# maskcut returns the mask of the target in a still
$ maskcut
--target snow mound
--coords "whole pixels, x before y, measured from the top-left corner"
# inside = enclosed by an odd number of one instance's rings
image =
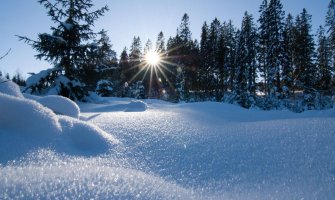
[[[70,117],[64,116],[59,116],[59,121],[62,127],[64,137],[68,139],[65,141],[68,142],[65,147],[62,146],[58,149],[64,149],[68,153],[77,154],[77,153],[81,154],[83,153],[86,155],[104,153],[108,152],[111,146],[119,143],[119,141],[109,134],[105,132],[96,126]],[[59,145],[65,145],[63,143]]]
[[[112,157],[100,158],[64,158],[51,152],[45,151],[40,151],[35,155],[31,155],[28,160],[18,162],[18,167],[9,165],[10,166],[0,167],[0,192],[0,199],[144,199],[148,200],[163,199],[198,199],[192,190],[186,189],[173,182],[169,182],[160,177],[134,169],[118,165],[121,161]]]
[[[0,93],[0,164],[24,155],[28,152],[34,150],[41,148],[49,148],[54,149],[58,152],[67,153],[77,155],[94,155],[108,153],[114,145],[118,144],[118,140],[113,137],[99,128],[86,122],[83,122],[76,119],[64,116],[58,116],[50,109],[35,101],[22,98],[15,97],[5,94]]]
[[[128,112],[139,112],[146,111],[147,109],[147,104],[145,102],[138,100],[133,100],[128,104],[126,105],[126,109],[123,111]]]
[[[2,130],[10,131],[14,131],[27,134],[30,133],[41,135],[49,133],[61,132],[61,127],[59,123],[56,115],[49,109],[44,107],[40,104],[34,101],[21,98],[14,97],[9,95],[0,93],[0,126]]]
[[[57,114],[59,114],[69,116],[75,118],[79,118],[80,112],[80,110],[77,104],[71,100],[67,98],[61,96],[53,95],[49,95],[35,100],[44,106],[49,108],[55,112]]]
[[[23,98],[23,96],[18,85],[11,81],[6,79],[7,78],[1,77],[0,78],[0,93],[2,93],[17,97]]]

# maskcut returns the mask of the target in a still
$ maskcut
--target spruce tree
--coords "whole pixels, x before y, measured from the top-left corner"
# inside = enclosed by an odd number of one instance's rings
[[[237,83],[236,87],[236,91],[235,101],[243,107],[249,108],[255,104],[255,93],[256,69],[256,28],[253,22],[253,17],[246,12],[243,19],[241,30],[239,34],[237,50],[237,58],[236,79]]]
[[[293,60],[294,56],[294,30],[295,32],[294,22],[293,18],[291,14],[288,14],[284,25],[283,38],[283,47],[282,68],[282,73],[281,75],[282,79],[282,83],[283,99],[287,99],[291,96],[294,91],[293,84],[294,86],[294,78],[293,74],[294,70]]]
[[[156,52],[157,52],[162,56],[164,57],[165,53],[166,53],[165,40],[163,32],[161,31],[158,35],[156,42],[156,49],[155,47]]]
[[[212,22],[209,29],[209,48],[210,46],[209,53],[209,70],[212,90],[214,90],[216,100],[220,100],[219,81],[220,80],[219,73],[219,67],[220,69],[219,62],[219,56],[220,58],[219,51],[219,45],[221,34],[221,23],[216,17]]]
[[[198,80],[200,84],[200,89],[204,94],[200,97],[204,100],[210,99],[209,98],[210,84],[210,56],[209,51],[210,53],[209,34],[209,28],[206,22],[205,21],[202,27],[201,37],[200,44],[200,56],[201,58],[200,63],[200,67],[199,71]]]
[[[318,85],[318,89],[322,91],[320,92],[325,95],[331,95],[331,85],[332,73],[331,58],[331,54],[329,41],[326,37],[324,27],[320,26],[317,32],[318,42],[317,55]]]
[[[127,52],[127,48],[125,47],[121,53],[119,62],[119,66],[121,71],[121,79],[124,83],[128,82],[127,83],[131,80],[132,76],[130,72],[131,68],[129,62],[129,57]]]
[[[269,28],[269,21],[268,0],[263,0],[259,10],[260,16],[258,20],[259,24],[259,31],[258,56],[257,55],[258,61],[258,69],[261,74],[261,76],[263,79],[263,89],[266,96],[268,96],[270,92],[269,90],[268,81],[268,71],[269,61],[268,57],[269,47],[269,40],[270,35]]]
[[[57,0],[54,2],[47,0],[39,0],[38,2],[46,8],[51,19],[57,26],[51,26],[52,34],[43,33],[38,35],[38,40],[35,41],[28,38],[19,36],[20,40],[23,40],[32,46],[36,50],[40,53],[35,56],[39,59],[43,59],[55,65],[54,75],[49,74],[50,83],[46,84],[48,88],[54,86],[61,80],[61,85],[58,91],[58,94],[79,100],[83,99],[85,92],[83,85],[78,82],[80,79],[80,75],[85,65],[86,55],[90,54],[90,44],[86,44],[97,35],[92,30],[95,21],[108,10],[107,6],[92,12],[88,11],[93,7],[92,0],[81,1],[71,0],[67,1],[61,0]],[[65,81],[62,78],[57,81],[56,78],[63,76],[69,81]],[[54,80],[50,79],[52,76]]]
[[[308,14],[306,9],[303,9],[302,13],[297,17],[296,22],[296,29],[297,27],[296,36],[295,65],[297,66],[295,71],[297,82],[296,84],[299,89],[303,90],[304,94],[304,102],[308,109],[312,109],[315,108],[316,90],[315,91],[317,81],[316,76],[316,71],[317,73],[316,67],[314,63],[315,55],[315,47],[313,35],[311,33],[312,28],[311,23],[311,15]]]
[[[178,90],[180,100],[187,101],[190,99],[189,92],[192,87],[194,83],[192,78],[193,68],[194,61],[191,55],[191,52],[194,44],[191,38],[192,35],[189,27],[190,25],[189,16],[185,13],[182,18],[181,23],[177,31],[177,35],[174,40],[177,50],[174,54],[179,56],[176,61],[178,65],[177,75],[176,82],[177,80],[176,87]]]
[[[326,17],[326,27],[328,28],[327,31],[329,34],[329,38],[332,56],[332,67],[335,68],[335,0],[330,0],[329,2],[328,9]]]
[[[129,62],[130,66],[129,73],[130,78],[128,81],[129,84],[136,83],[136,82],[141,80],[141,78],[139,75],[140,71],[140,67],[142,58],[142,49],[140,37],[134,37],[130,48],[129,58]]]

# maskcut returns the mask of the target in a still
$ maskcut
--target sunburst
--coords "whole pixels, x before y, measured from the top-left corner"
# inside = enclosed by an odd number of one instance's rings
[[[144,54],[138,61],[140,61],[138,65],[132,67],[131,69],[138,68],[138,72],[133,76],[129,82],[133,82],[139,78],[144,81],[146,76],[147,78],[149,74],[149,85],[148,91],[150,91],[154,84],[162,85],[162,80],[163,78],[172,90],[174,87],[174,85],[171,81],[167,75],[167,72],[175,77],[178,73],[178,69],[180,69],[183,67],[177,64],[170,61],[180,56],[167,57],[166,55],[179,48],[175,48],[167,52],[163,53],[156,51],[151,50]],[[165,95],[167,91],[163,88],[158,88],[162,90],[160,95]],[[171,69],[172,66],[175,67],[175,70]],[[149,96],[150,98],[150,93]]]

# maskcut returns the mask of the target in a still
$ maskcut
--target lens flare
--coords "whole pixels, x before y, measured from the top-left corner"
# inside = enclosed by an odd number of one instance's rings
[[[155,51],[151,51],[147,52],[145,56],[145,60],[147,63],[148,64],[153,66],[157,66],[160,63],[161,59],[159,54]]]

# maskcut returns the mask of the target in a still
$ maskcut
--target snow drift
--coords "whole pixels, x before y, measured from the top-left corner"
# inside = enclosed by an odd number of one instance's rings
[[[69,116],[75,118],[79,118],[80,112],[80,110],[77,104],[71,100],[67,98],[60,96],[53,95],[49,95],[35,100],[44,106],[49,108],[55,112],[57,114],[59,114]]]
[[[18,85],[7,79],[1,76],[0,77],[0,93],[2,93],[17,97],[23,98],[23,96]]]
[[[105,132],[96,126],[89,123],[78,120],[79,114],[79,107],[72,101],[62,97],[50,96],[36,98],[37,101],[25,99],[14,83],[8,81],[6,87],[4,85],[0,91],[0,163],[2,163],[22,156],[28,152],[40,148],[50,148],[59,152],[77,155],[91,155],[104,154],[110,151],[118,142],[112,135]],[[72,117],[61,116],[54,114],[57,113],[67,115]],[[50,109],[40,103],[47,105]],[[3,92],[8,93],[12,95],[4,94]]]

